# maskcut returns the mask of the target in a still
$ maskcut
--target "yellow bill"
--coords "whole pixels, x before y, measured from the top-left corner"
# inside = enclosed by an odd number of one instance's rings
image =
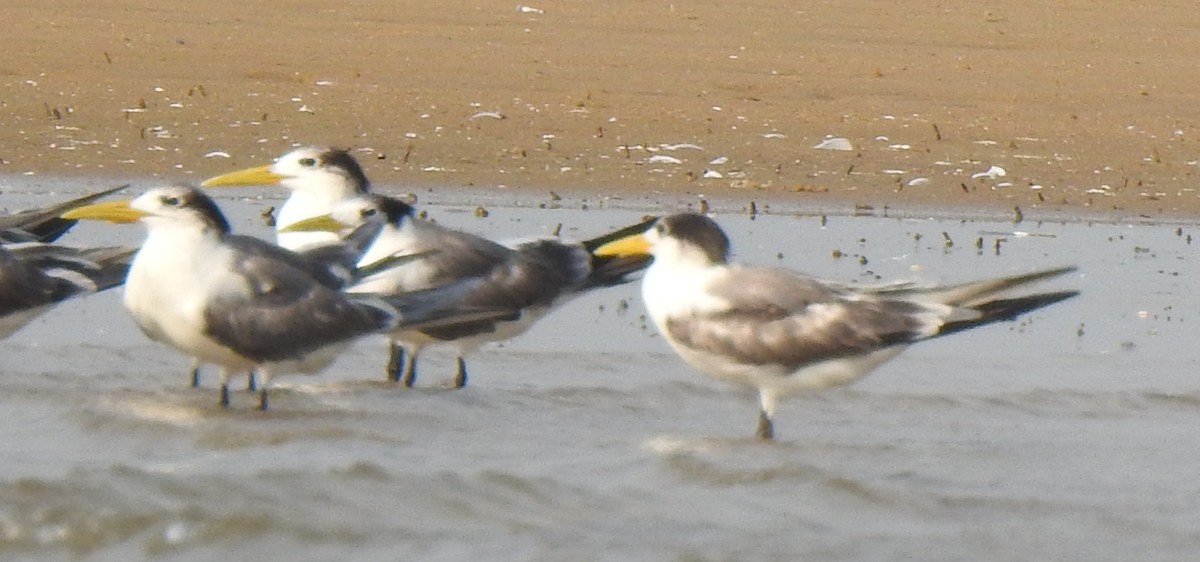
[[[337,233],[352,226],[343,223],[335,219],[329,214],[312,217],[295,222],[278,229],[279,233],[292,232],[332,232]]]
[[[130,223],[135,222],[146,216],[147,214],[130,206],[130,201],[125,200],[92,204],[73,209],[61,214],[61,218],[72,220],[102,220],[117,223]]]
[[[612,256],[638,256],[649,255],[650,244],[643,234],[638,234],[630,236],[612,241],[597,248],[592,254],[599,257]]]
[[[287,177],[273,172],[270,165],[265,165],[232,172],[207,179],[200,186],[205,187],[241,186],[264,185],[273,185],[279,183]]]

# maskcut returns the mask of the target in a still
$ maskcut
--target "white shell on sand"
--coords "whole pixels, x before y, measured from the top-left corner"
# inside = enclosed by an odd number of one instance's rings
[[[971,177],[974,179],[984,178],[995,179],[1006,176],[1007,174],[1006,170],[1000,166],[992,165],[987,170],[973,174]]]
[[[831,137],[833,138],[828,138],[813,146],[814,149],[844,151],[853,151],[854,149],[852,145],[848,139],[839,137]]]

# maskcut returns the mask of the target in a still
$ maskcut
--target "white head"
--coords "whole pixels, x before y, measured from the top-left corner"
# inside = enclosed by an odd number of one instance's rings
[[[219,235],[230,232],[230,225],[213,200],[200,190],[186,185],[179,185],[152,189],[132,200],[104,202],[80,207],[64,214],[63,218],[104,220],[117,223],[142,222],[151,230],[162,228],[181,228]]]
[[[277,213],[276,226],[284,227],[305,219],[329,213],[338,203],[366,194],[370,188],[369,182],[359,163],[348,151],[323,147],[303,147],[288,152],[271,164],[232,172],[206,180],[202,185],[206,187],[258,185],[281,185],[290,190],[290,196]],[[276,241],[282,246],[295,250],[332,241],[335,237],[326,233],[306,232],[284,233],[280,232]]]

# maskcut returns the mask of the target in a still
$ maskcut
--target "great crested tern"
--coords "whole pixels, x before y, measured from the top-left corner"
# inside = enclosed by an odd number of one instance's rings
[[[458,295],[431,292],[383,299],[370,295],[348,295],[323,283],[312,262],[292,252],[251,237],[230,234],[230,226],[214,202],[202,192],[186,185],[153,189],[132,200],[95,204],[68,212],[66,218],[108,220],[114,222],[143,222],[149,233],[132,263],[126,283],[124,302],[135,321],[147,336],[221,368],[221,405],[229,404],[228,380],[231,375],[255,370],[261,377],[259,408],[266,409],[272,374],[296,372],[314,373],[326,367],[351,340],[363,335],[391,331],[402,325],[432,326],[496,316],[466,311],[451,305]]]
[[[335,205],[368,192],[370,184],[359,163],[348,151],[322,147],[302,147],[285,154],[271,164],[236,171],[204,180],[201,187],[216,187],[262,185],[281,185],[291,191],[289,196],[276,214],[276,224],[281,226],[330,212]],[[289,250],[299,250],[311,245],[335,241],[336,236],[326,232],[277,232],[277,244]]]
[[[678,214],[662,218],[645,232],[598,248],[597,255],[653,255],[654,261],[643,277],[643,303],[661,333],[679,355],[693,367],[716,378],[757,388],[761,402],[756,436],[762,439],[773,438],[773,419],[778,401],[788,395],[813,392],[851,384],[916,342],[1000,321],[1074,297],[1079,293],[1072,290],[1003,297],[1012,289],[1073,271],[1073,266],[957,285],[925,287],[912,284],[896,284],[872,288],[852,287],[810,278],[787,270],[729,263],[730,240],[714,221],[699,214]]]
[[[403,263],[367,277],[348,291],[387,294],[475,282],[475,288],[463,294],[463,303],[484,308],[512,311],[513,319],[423,330],[402,330],[391,333],[391,354],[387,370],[389,378],[411,387],[416,379],[416,355],[426,346],[441,344],[452,345],[457,351],[456,389],[468,382],[465,357],[486,343],[510,339],[522,333],[555,307],[589,289],[620,284],[630,280],[629,276],[645,268],[649,261],[648,256],[620,257],[596,257],[591,251],[608,242],[647,228],[640,224],[589,241],[568,241],[553,237],[534,238],[506,245],[414,217],[414,208],[395,198],[371,193],[340,204],[331,213],[280,227],[286,232],[354,228],[374,220],[384,220],[385,226],[364,256],[364,264],[392,255],[427,254],[422,258]]]
[[[208,179],[202,183],[202,187],[212,187],[280,184],[289,189],[290,195],[275,216],[276,224],[287,224],[326,212],[337,203],[354,197],[369,190],[369,183],[357,160],[346,151],[323,147],[302,147],[291,151],[277,159],[274,163],[240,170]],[[338,241],[337,236],[323,232],[277,233],[276,244],[290,250],[297,251]],[[193,386],[198,386],[200,364],[194,360],[191,367]],[[247,383],[251,390],[255,390],[255,376],[252,372]]]
[[[364,252],[381,229],[381,225],[367,224],[341,238],[319,243],[309,244],[295,253],[304,260],[293,265],[305,267],[307,273],[329,288],[341,290],[360,279],[360,274],[370,271],[370,267],[359,270],[358,263]],[[200,387],[200,373],[204,363],[193,356],[189,369],[191,385],[194,389]],[[253,391],[257,390],[256,372],[251,371],[247,378],[247,390]],[[375,267],[395,262],[389,255],[374,263],[366,262]]]
[[[0,246],[0,338],[7,337],[60,302],[80,296],[90,294],[121,285],[125,278],[133,253],[133,249],[113,247],[107,248],[80,249],[34,242],[21,242]]]
[[[71,229],[78,221],[60,216],[74,209],[88,205],[104,197],[130,186],[127,184],[89,194],[46,207],[22,211],[0,217],[0,241],[6,242],[29,241],[49,242],[57,239]],[[194,388],[200,386],[200,362],[193,359],[190,369],[191,384]],[[255,389],[255,381],[252,373],[248,380],[251,391]]]

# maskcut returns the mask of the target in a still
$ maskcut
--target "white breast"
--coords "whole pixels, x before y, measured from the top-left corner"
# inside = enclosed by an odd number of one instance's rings
[[[249,367],[250,363],[204,336],[204,311],[207,303],[217,292],[225,290],[245,290],[231,282],[228,266],[230,259],[229,251],[219,246],[216,241],[187,228],[157,228],[147,239],[133,262],[125,285],[124,302],[135,321],[148,336],[207,362],[233,367]]]

